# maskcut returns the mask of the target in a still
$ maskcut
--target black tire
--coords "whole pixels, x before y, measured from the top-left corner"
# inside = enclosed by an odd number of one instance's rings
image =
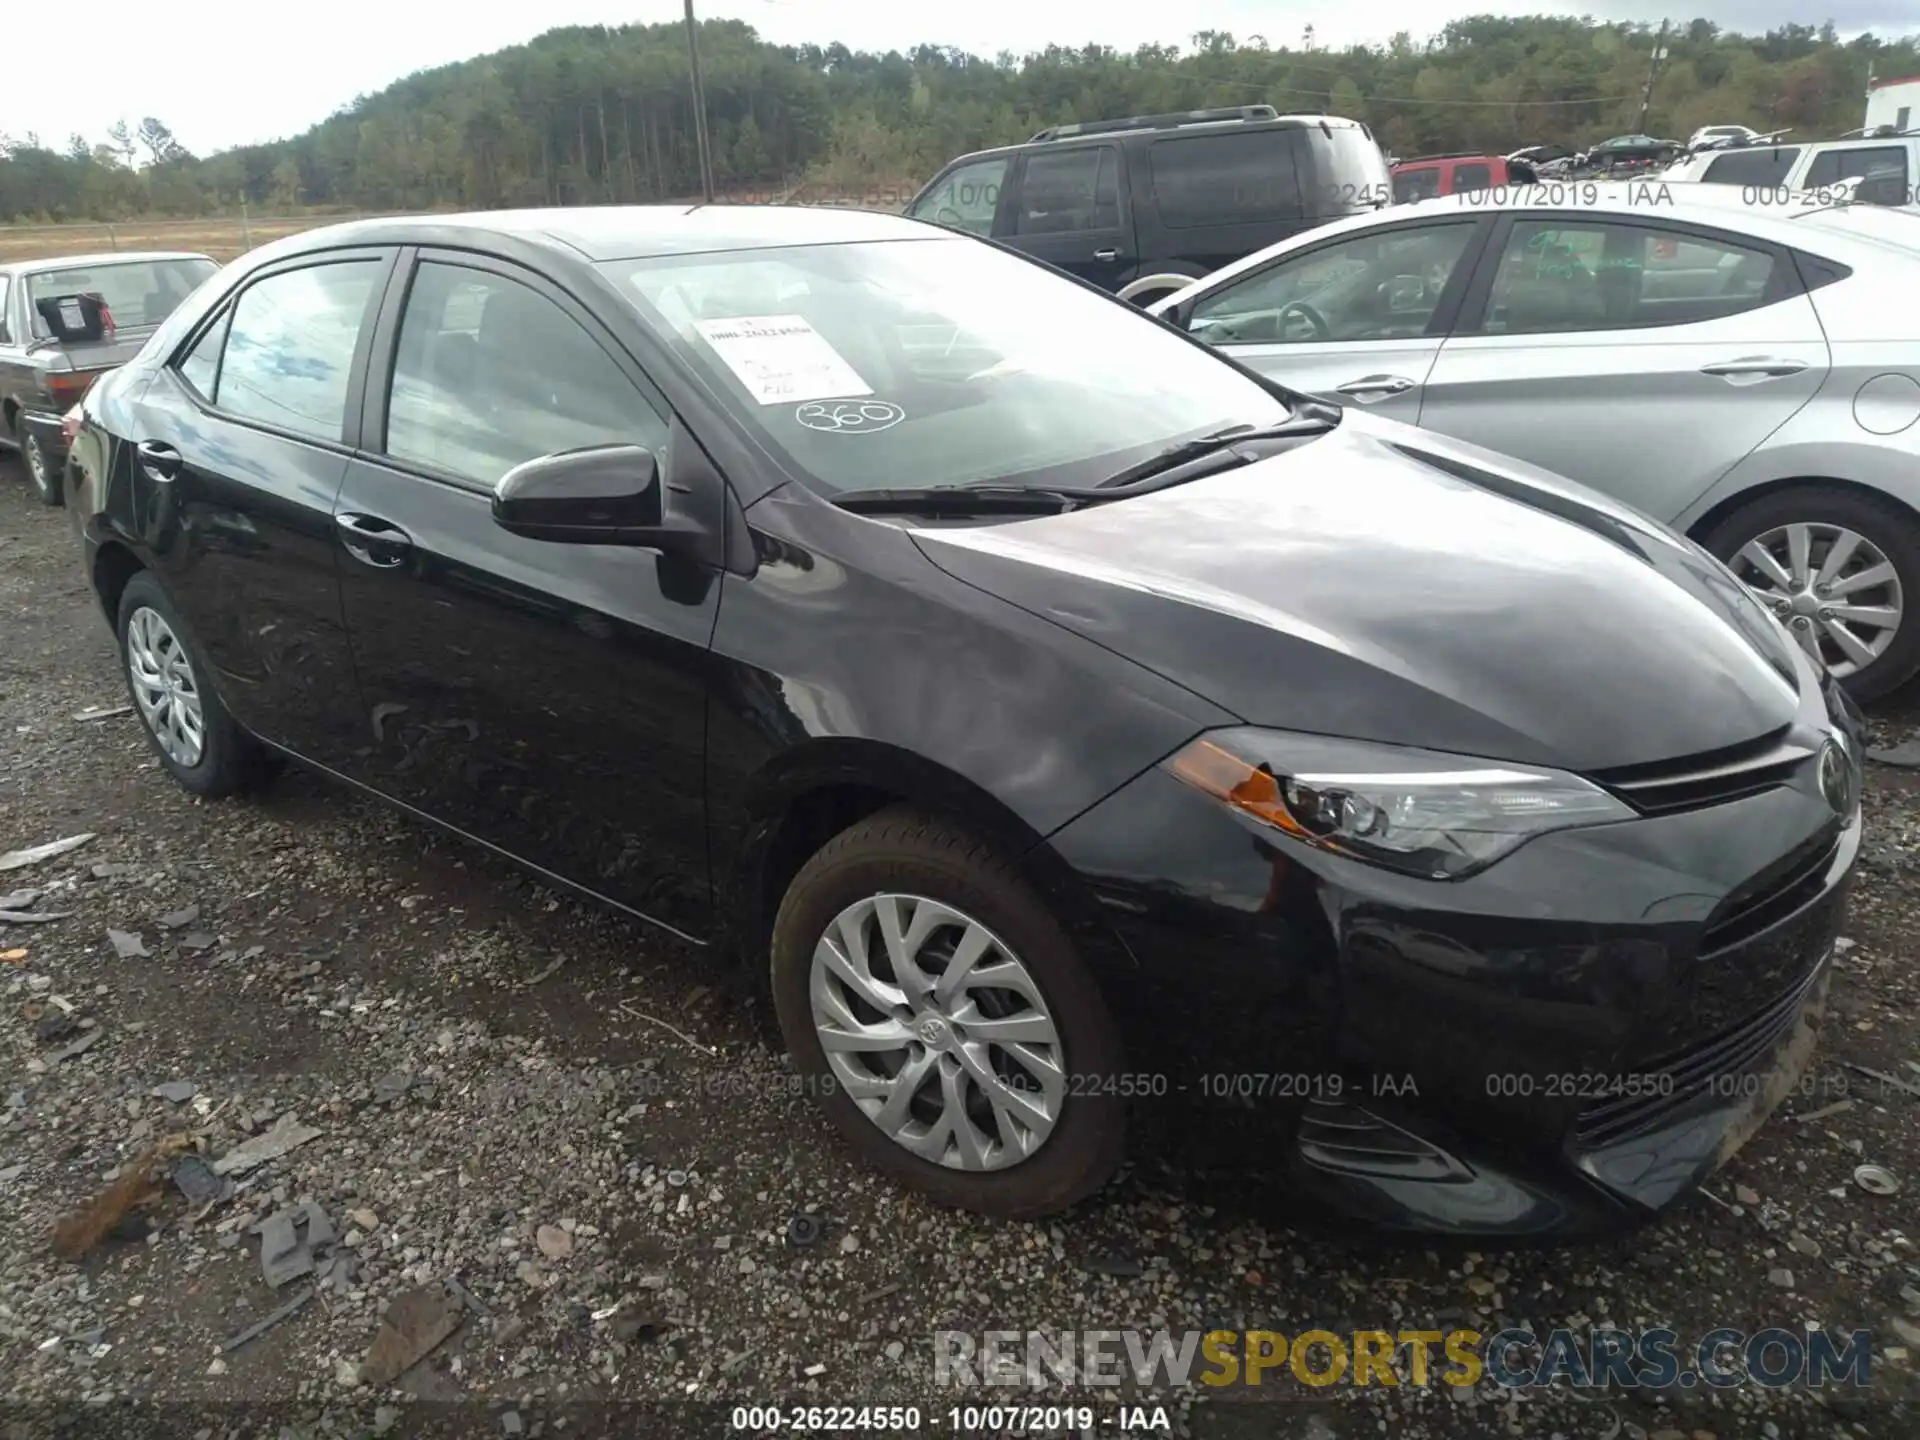
[[[270,768],[265,747],[232,719],[210,681],[211,671],[191,630],[178,615],[160,583],[150,572],[140,571],[129,580],[121,596],[115,625],[123,672],[136,713],[160,762],[184,789],[206,798],[218,798],[254,788],[265,780]],[[129,629],[136,614],[143,609],[158,613],[185,654],[200,702],[203,738],[199,759],[192,765],[183,764],[164,749],[149,724],[129,664]]]
[[[865,1160],[939,1203],[1005,1219],[1031,1219],[1058,1213],[1096,1191],[1111,1177],[1123,1156],[1126,1111],[1114,1088],[1098,1082],[1121,1071],[1121,1051],[1115,1027],[1097,986],[1060,925],[1010,862],[993,847],[948,822],[902,806],[883,810],[834,837],[803,866],[785,893],[774,925],[771,964],[775,1009],[787,1048],[837,1129]],[[909,892],[949,905],[988,926],[1020,960],[1041,991],[1059,1034],[1069,1084],[1055,1127],[1030,1157],[998,1170],[968,1171],[942,1166],[908,1151],[878,1128],[835,1081],[812,1019],[810,989],[813,949],[830,924],[849,904],[885,892]]]
[[[1840,681],[1855,700],[1864,702],[1882,698],[1920,672],[1920,620],[1910,607],[1920,603],[1920,519],[1893,503],[1846,489],[1809,483],[1775,491],[1733,512],[1712,529],[1705,540],[1705,549],[1732,566],[1737,552],[1754,539],[1787,524],[1839,525],[1860,535],[1884,554],[1898,578],[1904,612],[1890,644],[1877,658]]]
[[[34,489],[43,504],[50,507],[63,506],[62,477],[46,453],[45,447],[36,433],[29,426],[21,440],[22,458]]]

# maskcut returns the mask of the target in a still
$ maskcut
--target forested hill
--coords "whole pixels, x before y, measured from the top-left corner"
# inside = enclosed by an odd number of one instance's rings
[[[1267,38],[1201,31],[1185,46],[1155,46],[1124,54],[1096,46],[986,59],[935,46],[877,55],[833,46],[774,47],[740,21],[706,21],[699,32],[717,177],[725,192],[854,193],[921,180],[955,153],[1025,137],[1046,123],[1218,105],[1269,102],[1283,111],[1327,111],[1367,120],[1396,154],[1593,141],[1634,128],[1681,137],[1703,123],[1737,123],[1826,137],[1861,124],[1868,77],[1920,74],[1915,41],[1837,40],[1831,29],[1792,26],[1757,37],[1726,34],[1702,19],[1667,36],[1669,53],[1643,127],[1639,108],[1656,36],[1647,28],[1544,17],[1482,17],[1453,23],[1429,42],[1401,34],[1384,46],[1338,50],[1275,47]],[[699,187],[684,29],[676,25],[557,29],[521,46],[408,77],[290,140],[195,158],[176,144],[160,116],[105,138],[18,136],[0,143],[0,220],[112,218],[137,214],[334,206],[364,210],[645,200],[693,195]]]

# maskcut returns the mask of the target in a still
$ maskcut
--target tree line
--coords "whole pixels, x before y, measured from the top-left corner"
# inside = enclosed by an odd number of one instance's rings
[[[1636,129],[1682,138],[1699,125],[1737,123],[1824,139],[1860,125],[1869,77],[1920,74],[1920,44],[1864,36],[1842,43],[1830,27],[1786,26],[1759,36],[1736,35],[1702,19],[1660,36],[1649,27],[1558,18],[1485,16],[1457,21],[1423,43],[1402,32],[1383,45],[1318,49],[1310,26],[1294,47],[1213,30],[1127,53],[1096,45],[986,58],[939,46],[874,54],[837,45],[774,46],[740,21],[705,21],[699,35],[715,177],[722,192],[810,199],[909,190],[957,153],[1023,139],[1047,124],[1203,107],[1268,103],[1283,111],[1333,112],[1366,121],[1394,155],[1470,150],[1503,153],[1530,143],[1586,144]],[[637,202],[684,198],[700,191],[698,156],[684,29],[672,24],[558,28],[524,45],[406,77],[291,139],[193,156],[156,116],[58,146],[32,134],[0,138],[0,222],[94,220],[313,209],[392,210]],[[1668,52],[1655,75],[1656,42]]]

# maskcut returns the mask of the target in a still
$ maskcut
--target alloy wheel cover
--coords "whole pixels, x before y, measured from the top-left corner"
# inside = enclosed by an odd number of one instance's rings
[[[166,619],[156,610],[142,605],[129,616],[126,638],[126,665],[136,706],[152,737],[168,757],[188,770],[199,764],[205,753],[205,720],[201,695],[189,656]]]
[[[831,921],[813,949],[809,988],[811,1019],[835,1082],[885,1135],[918,1157],[950,1169],[977,1172],[1003,1170],[1030,1158],[1054,1134],[1065,1104],[1068,1074],[1059,1029],[1034,976],[1011,948],[979,920],[937,900],[911,894],[882,893],[856,901]]]

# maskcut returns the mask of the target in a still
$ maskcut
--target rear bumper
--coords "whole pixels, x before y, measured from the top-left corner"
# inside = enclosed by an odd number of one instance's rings
[[[26,409],[21,416],[21,434],[23,439],[30,433],[37,437],[50,463],[57,467],[64,463],[68,448],[62,429],[63,416],[44,411]]]

